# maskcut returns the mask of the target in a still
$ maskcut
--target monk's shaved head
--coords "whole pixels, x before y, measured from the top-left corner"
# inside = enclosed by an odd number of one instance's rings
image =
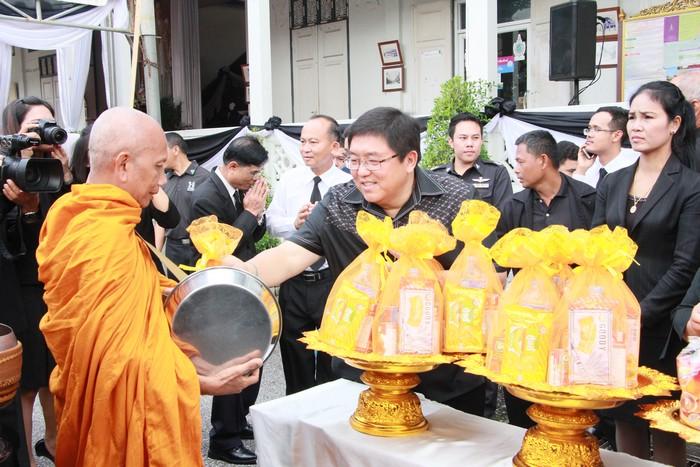
[[[152,140],[153,135],[159,133],[164,138],[160,125],[149,115],[134,109],[123,107],[114,107],[103,112],[94,123],[91,132],[89,144],[89,153],[91,172],[96,170],[109,169],[110,163],[119,153],[126,152],[138,156],[139,152],[147,145],[160,142]]]
[[[163,176],[163,165],[168,152],[165,136],[159,124],[147,114],[134,109],[122,107],[114,107],[103,112],[94,123],[91,131],[88,150],[90,162],[90,172],[87,183],[98,184],[109,184],[117,186],[128,192],[143,206],[147,205],[157,190]]]
[[[682,92],[687,100],[693,108],[693,111],[696,117],[696,127],[700,129],[700,70],[695,69],[685,71],[672,79],[671,82],[677,86]]]

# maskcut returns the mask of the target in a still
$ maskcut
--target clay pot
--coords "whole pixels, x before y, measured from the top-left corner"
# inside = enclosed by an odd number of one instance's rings
[[[22,362],[22,345],[16,338],[11,327],[0,323],[0,406],[11,402],[15,396],[20,381]]]

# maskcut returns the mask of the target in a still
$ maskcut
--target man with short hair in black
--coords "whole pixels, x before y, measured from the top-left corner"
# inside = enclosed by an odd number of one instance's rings
[[[481,121],[474,115],[470,113],[459,113],[450,120],[448,131],[448,142],[454,153],[454,157],[450,163],[433,168],[433,171],[442,172],[459,177],[474,186],[478,198],[491,204],[501,210],[513,193],[510,177],[505,167],[492,161],[483,159],[480,155],[483,142],[483,126]]]
[[[192,220],[192,196],[197,187],[209,178],[209,173],[195,162],[188,159],[188,145],[179,133],[170,132],[166,134],[168,153],[165,165],[167,181],[163,188],[171,201],[177,208],[180,215],[180,221],[175,228],[168,229],[165,234],[166,239],[165,248],[165,255],[177,265],[183,264],[190,266],[194,266],[198,253],[191,243],[189,235],[186,229]]]
[[[598,108],[592,116],[586,129],[584,129],[585,141],[578,154],[578,162],[576,170],[572,176],[576,179],[596,188],[606,175],[633,164],[637,159],[639,155],[622,152],[622,144],[627,138],[627,130],[628,110],[617,106],[606,106]]]
[[[516,158],[515,173],[525,190],[514,194],[511,200],[506,204],[496,230],[498,239],[515,228],[524,227],[535,231],[539,231],[550,225],[563,225],[572,230],[590,227],[595,206],[596,190],[585,183],[573,179],[558,171],[557,143],[549,132],[542,130],[536,130],[521,135],[516,141]],[[535,423],[526,415],[526,410],[530,403],[517,398],[505,391],[506,406],[510,423],[527,429]]]
[[[261,175],[263,167],[268,159],[268,154],[255,137],[243,136],[235,139],[224,152],[222,165],[209,175],[209,179],[197,187],[193,195],[192,210],[194,219],[212,214],[218,217],[219,222],[231,225],[241,230],[244,234],[233,254],[242,260],[251,259],[255,254],[255,242],[265,234],[265,221],[264,214],[268,187]],[[253,438],[252,428],[246,421],[250,406],[254,404],[259,390],[259,381],[236,395],[213,397],[211,417],[210,444],[208,457],[236,464],[255,464],[257,460],[255,453],[245,447],[240,440]]]

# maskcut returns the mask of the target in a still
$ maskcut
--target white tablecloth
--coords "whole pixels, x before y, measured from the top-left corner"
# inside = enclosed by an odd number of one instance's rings
[[[367,386],[345,380],[338,380],[293,395],[256,405],[250,408],[255,435],[258,463],[261,467],[299,466],[304,467],[398,467],[429,466],[434,467],[467,466],[509,466],[520,447],[524,433],[523,429],[461,412],[439,403],[422,399],[423,412],[430,424],[429,430],[418,435],[401,438],[374,437],[360,433],[350,427],[349,420],[356,406],[359,393]],[[622,454],[602,450],[601,455],[606,467],[636,467],[661,465]]]

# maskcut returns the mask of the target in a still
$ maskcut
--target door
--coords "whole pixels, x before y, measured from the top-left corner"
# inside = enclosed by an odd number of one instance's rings
[[[322,113],[338,119],[349,119],[347,21],[338,21],[310,27],[292,30],[293,94],[294,100],[293,119],[298,122],[304,122],[312,115]]]
[[[342,21],[318,25],[319,67],[318,73],[319,97],[319,113],[325,114],[338,119],[344,119],[349,118],[348,91],[347,29],[347,23]]]
[[[293,98],[294,104],[293,117],[295,121],[304,122],[311,116],[318,113],[319,106],[318,91],[318,58],[317,25],[306,28],[292,30],[293,92]]]
[[[432,110],[434,99],[439,95],[441,84],[452,76],[452,43],[451,4],[449,0],[441,0],[427,3],[421,3],[414,5],[413,17],[414,31],[414,41],[413,45],[416,52],[417,93],[416,102],[416,114],[429,114]]]

